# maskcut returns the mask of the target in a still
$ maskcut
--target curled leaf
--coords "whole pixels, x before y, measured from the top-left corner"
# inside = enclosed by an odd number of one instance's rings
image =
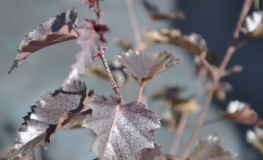
[[[262,155],[263,153],[263,130],[261,128],[257,127],[256,128],[255,126],[254,131],[250,130],[247,131],[246,138],[247,142],[251,144],[261,152]]]
[[[221,139],[219,137],[212,135],[211,135],[206,138],[199,141],[190,155],[189,160],[234,160],[234,159],[237,155],[237,154],[231,151],[223,149],[220,145],[220,143]]]
[[[68,77],[64,84],[68,83],[72,83],[70,82],[79,78],[79,75],[85,73],[87,66],[91,65],[91,64],[95,58],[100,52],[101,54],[101,46],[106,43],[106,41],[104,37],[104,35],[108,30],[107,26],[98,24],[97,25],[95,20],[89,20],[85,19],[82,26],[76,29],[79,35],[77,42],[81,48],[81,51],[76,55],[76,59],[75,63],[71,66],[72,71],[70,72]]]
[[[44,22],[31,32],[28,33],[22,40],[18,47],[18,52],[16,56],[13,64],[8,73],[11,73],[12,70],[17,67],[30,55],[36,51],[48,46],[65,41],[77,38],[77,33],[74,28],[75,24],[77,20],[77,14],[74,8],[70,9],[67,10],[67,11],[60,14],[55,17],[50,18],[49,20]]]
[[[151,3],[145,0],[142,0],[143,4],[147,11],[150,15],[153,20],[181,20],[185,18],[185,16],[183,12],[173,13],[168,14],[164,14],[159,12],[159,8],[155,5],[154,5]]]
[[[205,58],[206,54],[208,50],[206,45],[206,41],[203,39],[201,35],[194,33],[190,34],[189,36],[185,35],[181,35],[181,34],[180,30],[174,29],[160,29],[162,30],[157,30],[149,32],[144,33],[144,36],[158,43],[168,43],[173,45],[178,46],[182,48],[195,55]]]
[[[87,105],[93,110],[92,117],[86,119],[83,126],[90,128],[94,131],[97,136],[91,147],[91,151],[97,155],[99,159],[126,160],[126,159],[133,160],[137,160],[141,158],[141,151],[146,148],[154,148],[154,144],[153,140],[154,130],[160,127],[160,123],[159,118],[152,110],[146,109],[144,105],[135,101],[124,104],[122,104],[121,99],[116,95],[111,95],[107,98],[103,96],[98,97],[93,95]]]
[[[141,160],[154,160],[154,158],[160,157],[162,156],[161,147],[156,144],[154,144],[154,148],[148,148],[142,151],[142,155]]]
[[[258,117],[255,111],[252,109],[250,107],[247,103],[242,102],[235,100],[237,101],[232,101],[228,104],[226,112],[224,112],[222,116],[224,119],[228,119],[238,123],[249,125],[256,125],[261,126],[263,125],[263,121],[259,118]]]
[[[13,159],[17,157],[17,156],[21,157],[27,153],[32,151],[38,144],[42,145],[47,148],[55,132],[59,129],[84,108],[83,102],[86,96],[86,86],[84,82],[79,81],[75,81],[71,84],[66,85],[63,87],[58,89],[53,92],[48,92],[45,96],[41,97],[41,100],[37,101],[35,105],[31,107],[31,112],[23,118],[24,122],[18,132],[18,136],[15,141],[11,150],[9,159]]]
[[[263,12],[261,11],[255,11],[257,12],[253,12],[253,14],[246,17],[244,27],[240,30],[245,34],[250,38],[254,38],[261,37],[263,36]]]
[[[143,86],[144,85],[151,79],[155,76],[161,73],[167,69],[179,63],[179,59],[174,58],[173,54],[165,51],[160,53],[150,54],[146,53],[142,53],[138,51],[134,52],[130,50],[129,52],[124,52],[120,54],[116,55],[116,60],[117,60],[121,63],[124,68],[124,71],[135,79],[139,85]]]

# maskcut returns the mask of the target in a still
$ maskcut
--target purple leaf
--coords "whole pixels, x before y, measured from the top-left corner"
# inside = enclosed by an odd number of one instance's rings
[[[142,156],[141,160],[154,160],[154,158],[160,157],[162,156],[161,147],[156,144],[154,144],[154,148],[148,148],[142,151]]]
[[[146,109],[144,105],[135,101],[124,104],[122,103],[120,98],[116,95],[110,95],[107,99],[103,96],[98,97],[94,95],[87,104],[93,111],[92,113],[92,117],[86,119],[83,126],[90,128],[94,131],[97,136],[91,147],[91,151],[97,155],[99,159],[126,160],[126,159],[133,160],[137,160],[141,158],[141,151],[146,148],[154,148],[154,130],[160,127],[160,123],[159,118],[152,110]]]
[[[38,144],[40,144],[47,148],[54,133],[59,129],[84,108],[83,102],[86,96],[86,86],[84,82],[79,81],[75,81],[71,84],[67,85],[53,92],[48,92],[45,96],[41,97],[41,100],[37,101],[35,105],[31,107],[31,112],[27,113],[29,114],[23,118],[24,122],[18,132],[17,137],[10,152],[10,159],[15,159],[13,158],[24,156],[27,152],[31,152]]]
[[[211,135],[204,139],[200,140],[194,149],[189,158],[189,160],[234,160],[234,159],[237,155],[236,153],[223,149],[220,145],[221,140],[220,138],[216,136]]]
[[[50,18],[49,20],[44,22],[31,32],[28,33],[21,42],[18,47],[18,52],[13,64],[8,73],[11,73],[13,69],[17,67],[30,55],[36,51],[48,46],[65,41],[77,38],[77,33],[74,29],[74,26],[77,20],[77,14],[74,8],[70,9],[67,10],[67,11],[60,14],[55,17]]]
[[[125,72],[129,74],[136,80],[139,85],[144,85],[151,79],[155,76],[161,73],[167,69],[179,63],[179,59],[174,58],[173,54],[165,51],[160,53],[152,54],[145,53],[141,53],[138,51],[134,52],[130,50],[129,52],[124,52],[116,56],[116,59],[123,65],[124,69]]]
[[[79,35],[77,42],[80,46],[81,48],[80,52],[76,55],[76,59],[75,63],[71,66],[72,71],[70,73],[65,83],[71,83],[71,81],[78,79],[80,74],[81,74],[85,73],[86,69],[86,67],[90,65],[93,61],[94,60],[96,55],[98,55],[101,51],[101,46],[106,43],[106,41],[104,37],[104,35],[108,30],[108,29],[105,25],[95,24],[97,23],[93,20],[87,20],[87,19],[83,21],[83,25],[79,28],[78,27],[77,31]]]

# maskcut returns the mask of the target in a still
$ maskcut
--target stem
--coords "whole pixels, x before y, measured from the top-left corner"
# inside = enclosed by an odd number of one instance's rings
[[[141,42],[141,37],[139,29],[137,22],[137,21],[134,10],[133,1],[134,0],[126,0],[126,3],[128,11],[129,17],[133,32],[135,44],[135,48],[138,49],[138,47]]]
[[[144,85],[140,86],[138,97],[138,98],[137,102],[141,102],[142,99],[144,86],[142,86]]]
[[[240,29],[243,22],[252,4],[253,0],[245,0],[243,4],[243,7],[241,12],[235,29],[233,35],[231,42],[227,50],[224,58],[219,68],[218,74],[216,76],[214,80],[213,85],[207,96],[203,107],[201,113],[199,117],[195,128],[184,150],[183,156],[187,158],[191,145],[195,139],[201,127],[207,111],[209,107],[211,101],[216,88],[222,75],[222,74],[226,67],[234,52],[236,48],[235,45],[237,40],[239,36]]]
[[[225,120],[221,117],[218,118],[213,119],[205,121],[204,120],[203,126],[211,124]]]
[[[35,157],[36,160],[42,160],[41,148],[42,147],[39,146],[35,147],[34,151]]]
[[[102,52],[98,54],[106,70],[106,72],[113,88],[114,92],[120,97],[119,88],[116,84],[114,79],[110,70],[107,62],[103,52]]]
[[[215,78],[216,77],[214,68],[209,64],[205,58],[201,58],[200,56],[200,61],[201,59],[202,63],[205,67],[211,74],[214,80]]]
[[[184,129],[186,125],[188,114],[189,113],[183,112],[177,129],[174,136],[174,139],[171,146],[170,153],[172,155],[176,155],[178,147],[182,138],[182,136]]]

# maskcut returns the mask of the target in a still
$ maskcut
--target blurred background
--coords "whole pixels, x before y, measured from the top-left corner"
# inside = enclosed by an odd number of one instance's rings
[[[9,75],[7,73],[12,64],[17,52],[17,46],[25,35],[44,21],[72,7],[76,7],[80,26],[83,18],[95,18],[94,12],[89,11],[88,7],[77,0],[0,0],[0,46],[1,50],[0,57],[0,153],[5,155],[16,137],[16,132],[23,122],[22,118],[30,111],[29,107],[49,91],[57,89],[67,76],[71,65],[75,60],[75,56],[80,49],[74,40],[65,42],[42,49],[28,57],[21,66],[16,69]],[[148,30],[164,28],[179,28],[183,34],[188,35],[193,32],[201,34],[206,41],[209,51],[219,51],[219,57],[222,58],[228,46],[240,12],[243,2],[239,0],[165,0],[161,1],[155,0],[148,0],[154,4],[158,5],[161,12],[169,13],[180,10],[185,13],[186,19],[180,22],[162,21],[154,22]],[[233,91],[228,94],[226,102],[213,101],[210,108],[206,119],[212,119],[220,116],[220,111],[224,110],[229,100],[239,100],[249,103],[259,116],[263,117],[262,101],[263,77],[262,70],[263,64],[262,39],[252,41],[236,52],[228,65],[242,65],[244,69],[241,73],[222,80],[229,82],[233,87]],[[175,66],[153,79],[146,87],[149,107],[155,110],[164,105],[164,101],[150,101],[150,95],[167,84],[181,86],[186,88],[186,95],[190,95],[195,92],[196,79],[192,57],[184,50],[174,46],[158,44],[150,48],[147,52],[157,52],[165,50],[173,52],[175,56],[181,59],[181,64]],[[93,159],[97,156],[89,151],[93,138],[92,132],[87,128],[70,130],[60,130],[53,138],[47,151],[42,149],[43,160],[52,160],[73,159],[82,160]],[[100,21],[109,27],[110,31],[106,36],[108,42],[106,56],[109,61],[113,61],[114,55],[121,52],[121,48],[112,42],[113,37],[119,37],[133,43],[133,35],[125,1],[117,0],[106,0],[101,3],[101,9],[105,12]],[[236,160],[262,160],[261,154],[244,140],[246,132],[250,127],[236,124],[226,121],[204,126],[198,135],[198,140],[214,133],[223,139],[222,143],[225,148],[240,153]],[[106,96],[112,93],[110,82],[92,77],[82,77],[81,79],[87,83],[88,89],[96,89],[97,94]],[[163,128],[156,131],[156,143],[161,145],[163,153],[168,153],[174,134]],[[137,93],[139,88],[132,78],[121,90],[121,94],[126,102],[137,100]],[[137,0],[134,4],[139,26],[145,25],[150,18],[141,2]],[[188,122],[179,151],[181,151],[194,126],[197,115],[196,113]],[[201,98],[199,104],[204,104]]]

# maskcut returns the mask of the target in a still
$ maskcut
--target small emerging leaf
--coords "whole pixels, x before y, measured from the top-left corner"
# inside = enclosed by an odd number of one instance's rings
[[[45,96],[41,97],[41,101],[37,101],[35,105],[31,107],[31,112],[27,113],[29,114],[23,118],[25,122],[22,125],[18,132],[18,136],[15,141],[11,150],[9,159],[13,159],[18,156],[20,157],[24,156],[27,152],[31,152],[38,144],[42,145],[47,148],[55,132],[59,129],[84,108],[83,102],[86,96],[86,86],[84,82],[79,81],[75,81],[71,84],[67,85],[53,92],[48,92]]]
[[[193,151],[190,155],[189,160],[234,160],[234,159],[237,155],[237,154],[231,151],[223,149],[220,145],[220,138],[216,136],[211,135],[204,139],[200,140],[196,146]]]
[[[146,109],[144,105],[135,101],[124,104],[122,104],[121,99],[116,95],[111,95],[107,98],[103,96],[98,97],[93,95],[87,105],[93,110],[92,117],[86,119],[83,126],[90,128],[94,131],[97,136],[91,147],[91,151],[97,155],[99,159],[124,160],[137,160],[141,158],[141,151],[146,148],[154,148],[154,144],[153,140],[154,130],[160,127],[160,123],[159,118],[152,110]]]
[[[231,84],[230,84],[227,82],[219,82],[219,83],[216,88],[215,91],[215,95],[218,100],[222,101],[226,100],[226,92],[231,92],[233,88],[232,88]]]
[[[134,52],[132,51],[128,51],[130,52],[124,52],[116,56],[116,60],[117,60],[123,65],[124,69],[124,71],[132,76],[137,82],[140,86],[144,85],[151,79],[155,76],[161,73],[167,69],[179,63],[179,59],[174,58],[173,54],[165,51],[160,53],[150,54],[146,53],[142,53],[138,51]]]
[[[75,63],[71,66],[72,71],[70,72],[68,77],[64,84],[69,83],[71,83],[71,81],[79,79],[79,75],[85,73],[87,66],[91,65],[91,64],[95,58],[95,56],[101,53],[101,46],[106,43],[106,40],[104,39],[104,35],[108,30],[107,26],[98,24],[96,24],[95,20],[89,20],[85,19],[82,26],[76,29],[79,35],[77,42],[80,46],[81,47],[81,51],[76,55],[76,59]]]
[[[142,151],[142,156],[141,160],[154,160],[154,158],[160,157],[162,156],[161,147],[156,144],[154,144],[154,148],[148,148]]]
[[[185,16],[183,12],[173,13],[168,14],[164,14],[159,12],[159,8],[155,5],[154,5],[149,2],[145,0],[142,0],[143,4],[147,11],[150,15],[153,20],[181,20],[185,18]]]
[[[170,109],[170,110],[164,113],[162,117],[161,122],[162,126],[166,128],[171,131],[176,131],[177,128],[180,122],[182,116],[182,112],[173,110]]]
[[[185,35],[181,35],[181,34],[180,30],[174,29],[160,29],[162,30],[148,32],[143,34],[146,36],[146,37],[158,43],[168,43],[173,45],[178,46],[186,50],[194,55],[197,55],[201,57],[205,58],[206,55],[208,50],[206,45],[206,41],[203,39],[201,35],[194,33],[190,34],[189,36]]]
[[[249,105],[243,102],[237,101],[238,100],[229,102],[228,106],[227,107],[227,111],[223,113],[222,117],[225,119],[228,119],[238,123],[249,125],[255,125],[262,126],[263,124],[263,120],[259,119],[256,112],[252,109],[251,109]]]
[[[17,67],[30,55],[36,51],[48,46],[65,41],[77,38],[77,33],[74,28],[75,24],[77,20],[77,14],[74,8],[70,9],[68,9],[67,12],[64,12],[59,15],[55,17],[50,18],[49,20],[44,22],[31,32],[28,33],[21,42],[18,47],[18,52],[16,56],[13,64],[8,73],[11,73],[13,69]]]
[[[263,153],[263,130],[261,128],[257,127],[256,128],[255,126],[254,131],[250,130],[248,130],[246,136],[247,142],[251,144],[261,152],[262,155]]]

